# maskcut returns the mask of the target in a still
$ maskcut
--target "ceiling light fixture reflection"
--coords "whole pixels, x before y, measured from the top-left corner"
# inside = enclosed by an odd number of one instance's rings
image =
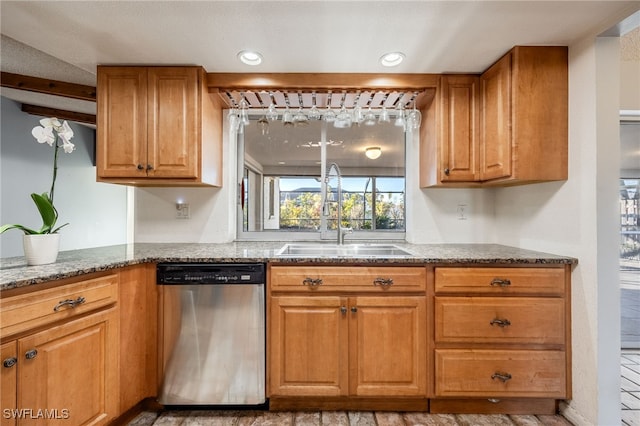
[[[393,67],[398,65],[404,60],[405,56],[402,52],[392,52],[384,54],[380,59],[380,62],[383,66],[388,67]]]
[[[370,159],[376,159],[380,157],[382,152],[380,147],[367,147],[365,151],[365,155]]]
[[[263,58],[261,54],[255,51],[243,50],[238,53],[237,56],[240,61],[248,65],[254,66],[258,65],[262,62]]]

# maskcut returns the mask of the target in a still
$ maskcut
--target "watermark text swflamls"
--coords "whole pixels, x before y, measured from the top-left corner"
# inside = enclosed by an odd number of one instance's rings
[[[21,408],[19,409],[2,409],[2,417],[5,419],[49,419],[62,420],[70,418],[70,410],[65,408],[61,409],[41,409]]]

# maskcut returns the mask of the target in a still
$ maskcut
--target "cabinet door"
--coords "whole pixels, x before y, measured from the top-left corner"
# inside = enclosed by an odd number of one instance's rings
[[[426,368],[427,362],[426,339],[426,297],[406,297],[355,297],[349,299],[350,333],[351,341],[349,362],[350,368],[350,394],[360,396],[426,396]]]
[[[98,177],[146,177],[147,157],[147,73],[145,68],[139,67],[98,67],[97,111],[97,140],[96,161]]]
[[[483,181],[511,176],[512,159],[511,98],[511,65],[512,55],[510,52],[481,75],[482,119],[481,130],[480,179]]]
[[[18,392],[18,407],[40,410],[48,410],[46,415],[60,419],[68,419],[73,425],[105,424],[117,414],[118,404],[117,359],[118,350],[116,309],[107,310],[60,325],[18,340],[19,367],[17,388]],[[20,424],[42,424],[42,419],[27,419]]]
[[[200,114],[198,88],[198,67],[161,67],[148,69],[148,123],[147,132],[149,153],[148,158],[148,177],[197,178],[200,152],[198,148],[200,132],[198,118]]]
[[[346,298],[317,296],[309,297],[282,297],[271,297],[270,340],[269,350],[270,378],[270,395],[275,396],[287,395],[292,396],[339,396],[346,395],[348,391],[348,324]]]
[[[0,381],[0,405],[3,411],[1,416],[0,425],[5,426],[11,426],[16,424],[15,417],[9,410],[13,410],[17,407],[16,402],[17,364],[17,343],[15,340],[6,343],[0,346],[0,360],[2,361]]]
[[[443,76],[441,86],[441,107],[442,115],[440,125],[440,132],[442,156],[442,164],[440,176],[442,182],[472,182],[478,180],[479,110],[479,78],[475,76]]]

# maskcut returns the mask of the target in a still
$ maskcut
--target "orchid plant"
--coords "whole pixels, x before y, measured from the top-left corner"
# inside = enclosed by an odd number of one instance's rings
[[[11,229],[18,229],[24,232],[24,234],[49,234],[56,233],[67,224],[55,227],[58,217],[58,213],[54,205],[54,193],[57,174],[58,149],[62,148],[65,153],[71,153],[75,148],[74,144],[69,141],[74,135],[73,131],[65,120],[61,123],[57,118],[45,118],[39,121],[41,125],[33,128],[32,133],[38,143],[42,144],[46,143],[53,148],[53,174],[51,187],[49,193],[45,192],[41,194],[32,193],[31,196],[42,218],[43,224],[39,230],[33,229],[17,224],[8,224],[0,227],[0,234]]]

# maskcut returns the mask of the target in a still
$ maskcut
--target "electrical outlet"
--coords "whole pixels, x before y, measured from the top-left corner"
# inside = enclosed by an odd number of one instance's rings
[[[176,206],[176,219],[189,219],[190,217],[190,208],[189,204],[183,203],[177,203]]]
[[[458,204],[457,207],[457,216],[458,220],[467,220],[467,204]]]

